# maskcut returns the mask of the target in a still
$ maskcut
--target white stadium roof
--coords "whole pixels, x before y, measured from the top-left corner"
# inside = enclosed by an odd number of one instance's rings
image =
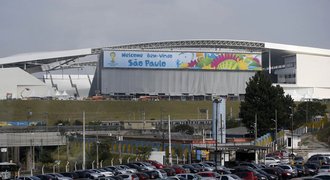
[[[12,64],[28,62],[35,61],[47,61],[49,64],[49,61],[65,60],[67,59],[81,57],[94,54],[97,54],[98,50],[105,49],[131,49],[142,50],[155,49],[172,48],[197,47],[202,48],[206,47],[210,48],[211,47],[215,48],[220,47],[261,49],[262,51],[277,50],[292,53],[312,54],[317,55],[326,56],[330,56],[330,49],[325,49],[309,47],[282,44],[263,42],[250,41],[236,40],[181,40],[177,41],[166,41],[132,44],[115,46],[111,47],[97,48],[91,48],[70,50],[58,51],[52,51],[40,52],[21,54],[5,57],[0,58],[0,65]]]
[[[266,42],[265,44],[265,48],[268,49],[288,51],[297,53],[308,54],[318,55],[325,56],[330,56],[330,51],[329,49],[325,49],[309,47],[301,46],[289,45],[273,43],[268,43]]]
[[[61,51],[55,51],[41,52],[29,53],[23,54],[19,54],[11,56],[0,58],[0,65],[16,63],[34,61],[44,60],[55,59],[66,58],[80,56],[92,55],[92,51],[91,47],[86,49],[67,50]]]

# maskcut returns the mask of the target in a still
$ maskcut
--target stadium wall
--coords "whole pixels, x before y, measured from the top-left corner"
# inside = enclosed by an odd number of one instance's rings
[[[188,70],[170,70],[148,69],[137,69],[105,68],[101,70],[101,93],[106,94],[121,93],[132,94],[143,93],[153,95],[157,95],[160,93],[172,96],[181,96],[182,94],[197,95],[205,95],[209,94],[216,95],[222,95],[235,94],[233,95],[245,94],[246,83],[255,73],[255,71],[232,71]]]
[[[297,86],[306,87],[314,87],[318,88],[322,87],[326,87],[330,88],[330,82],[328,74],[330,65],[330,57],[312,55],[302,54],[297,54],[297,71]]]

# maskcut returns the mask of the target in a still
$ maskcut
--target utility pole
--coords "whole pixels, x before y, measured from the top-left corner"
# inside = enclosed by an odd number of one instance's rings
[[[97,152],[96,157],[96,162],[97,160],[96,164],[96,167],[99,168],[99,144],[98,133],[97,131],[96,145],[96,154]]]
[[[255,113],[255,124],[254,122],[255,126],[255,143],[254,143],[256,147],[257,143],[257,134],[258,136],[257,131],[257,113]],[[258,152],[259,151],[255,150],[255,163],[258,164]]]
[[[82,169],[85,170],[86,155],[85,144],[86,146],[85,137],[85,111],[83,111],[83,160]]]
[[[218,130],[219,132],[218,125],[218,120],[219,110],[218,112],[219,108],[219,103],[221,103],[221,99],[215,98],[213,101],[213,106],[215,107],[214,110],[215,108],[215,113],[213,113],[215,116],[215,130],[213,130],[213,134],[215,135],[215,143],[214,160],[216,165],[216,169],[218,165],[217,161],[218,153]],[[222,135],[222,131],[220,132],[221,134]],[[222,136],[220,137],[222,138]],[[222,140],[221,141],[222,143]]]
[[[308,109],[309,107],[308,106],[309,100],[307,100],[306,105],[306,120],[305,124],[307,127],[308,117]]]
[[[255,115],[254,131],[255,131],[255,144],[256,146],[257,134],[258,136],[257,131],[257,112]]]
[[[292,152],[291,156],[293,159],[293,153],[294,155],[293,149],[293,145],[294,139],[293,141],[294,135],[293,134],[294,128],[293,124],[294,116],[294,110],[292,106],[291,108],[292,113],[291,116],[291,127],[292,125],[291,130],[291,137],[292,135],[291,139],[292,138],[291,142],[291,146]]]
[[[160,116],[161,120],[161,126],[162,140],[162,147],[163,149],[161,150],[165,151],[165,136],[163,126],[163,110],[161,107],[161,118]],[[162,163],[164,163],[163,161]]]
[[[168,136],[169,140],[169,164],[172,165],[172,159],[171,144],[171,128],[170,119],[170,115],[168,115],[168,128],[169,138]]]
[[[277,123],[278,122],[277,115],[277,109],[275,109],[275,150],[277,150]]]

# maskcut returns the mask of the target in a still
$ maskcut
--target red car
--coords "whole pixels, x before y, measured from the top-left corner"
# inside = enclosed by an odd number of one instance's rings
[[[183,167],[176,165],[171,166],[169,167],[174,169],[176,174],[179,174],[186,173],[186,171]]]
[[[144,161],[147,162],[154,166],[158,169],[163,169],[164,167],[164,165],[154,160],[148,160]]]
[[[242,179],[247,180],[258,180],[258,177],[254,175],[254,173],[250,171],[246,171],[244,172],[240,172],[234,173]]]

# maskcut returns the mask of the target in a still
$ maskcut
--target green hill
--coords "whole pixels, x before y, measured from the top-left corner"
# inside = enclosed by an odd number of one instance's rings
[[[23,121],[27,120],[34,121],[43,121],[47,122],[51,125],[60,120],[72,122],[76,120],[82,120],[82,112],[85,111],[87,122],[94,121],[123,120],[140,120],[145,119],[147,120],[160,119],[161,114],[166,115],[170,114],[173,119],[206,119],[206,114],[200,112],[200,109],[207,109],[210,119],[212,115],[212,101],[155,101],[77,101],[45,100],[5,100],[0,102],[0,121]],[[238,118],[239,102],[237,101],[227,101],[227,117]]]

